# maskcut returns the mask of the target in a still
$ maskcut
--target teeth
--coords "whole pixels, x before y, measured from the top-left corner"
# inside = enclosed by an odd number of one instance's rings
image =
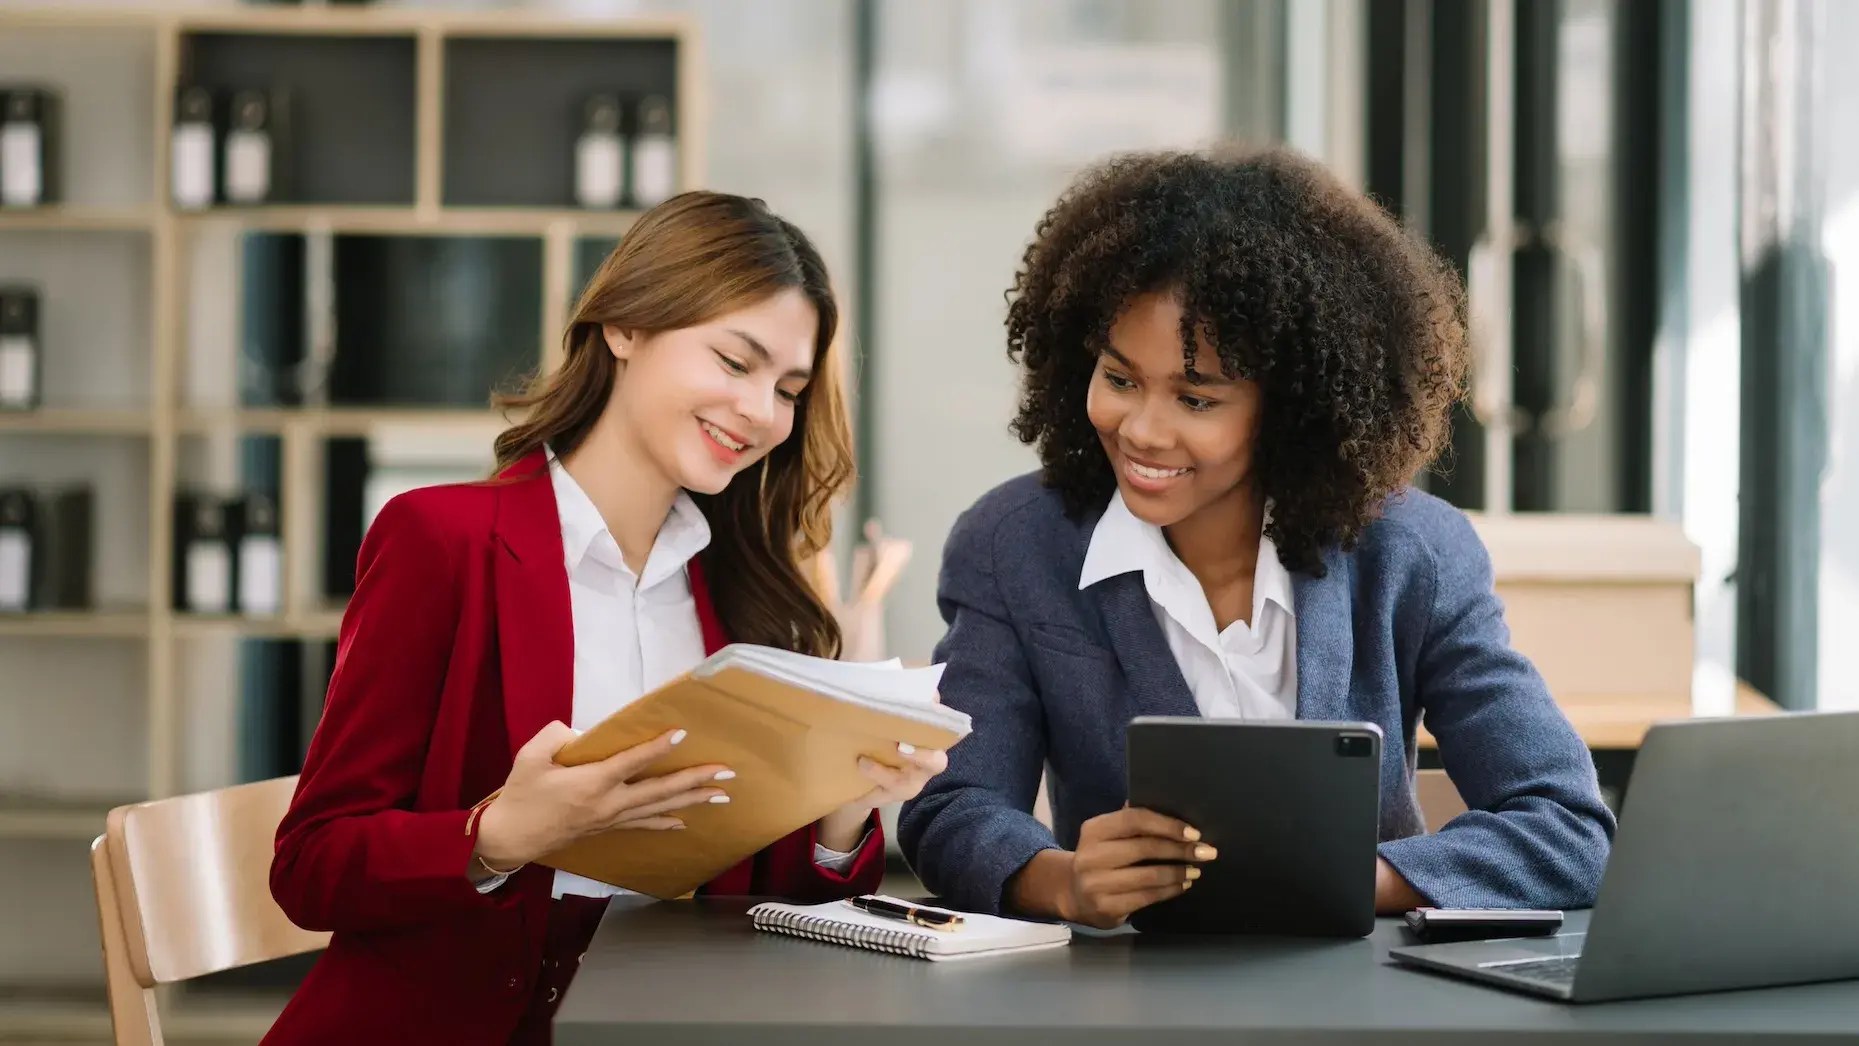
[[[1172,478],[1185,474],[1190,470],[1186,468],[1166,469],[1157,469],[1129,461],[1128,467],[1132,474],[1141,478],[1156,480]]]
[[[720,444],[731,450],[740,451],[746,448],[747,444],[736,442],[721,430],[708,422],[700,422],[705,431]]]

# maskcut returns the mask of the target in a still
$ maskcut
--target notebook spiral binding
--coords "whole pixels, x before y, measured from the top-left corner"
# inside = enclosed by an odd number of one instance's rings
[[[883,929],[839,921],[831,918],[797,912],[777,911],[758,911],[754,917],[757,928],[825,942],[846,945],[922,959],[930,939],[927,931],[904,926]]]

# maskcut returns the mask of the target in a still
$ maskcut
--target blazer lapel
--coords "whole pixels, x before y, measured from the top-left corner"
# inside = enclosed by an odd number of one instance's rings
[[[706,655],[713,655],[730,642],[715,610],[707,585],[700,555],[690,560],[687,566],[687,573],[694,600]]]
[[[1108,635],[1129,685],[1136,714],[1160,716],[1199,716],[1199,710],[1157,620],[1140,572],[1131,572],[1109,577],[1093,586]]]
[[[1298,720],[1352,720],[1350,687],[1353,670],[1353,606],[1351,594],[1351,558],[1332,550],[1325,552],[1327,573],[1320,579],[1303,572],[1293,574],[1293,596],[1297,627]]]
[[[495,531],[501,545],[495,563],[496,607],[506,723],[512,755],[553,719],[572,726],[574,645],[571,604],[558,514],[545,453],[538,450],[502,473]]]

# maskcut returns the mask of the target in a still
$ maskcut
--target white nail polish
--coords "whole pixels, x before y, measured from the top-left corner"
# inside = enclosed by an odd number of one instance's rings
[[[730,797],[727,795],[717,795],[711,797],[708,801],[714,804],[725,804],[730,802]]]
[[[908,756],[916,753],[916,747],[908,743],[899,743],[898,749],[901,754]]]
[[[724,781],[733,779],[738,775],[732,770],[727,770],[718,771],[713,780]]]
[[[680,729],[674,732],[670,739],[670,744],[675,746],[683,741],[687,735],[687,731]]]

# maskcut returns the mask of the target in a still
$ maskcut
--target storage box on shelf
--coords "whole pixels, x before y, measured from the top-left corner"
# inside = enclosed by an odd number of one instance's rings
[[[446,387],[446,375],[487,383],[559,362],[561,329],[587,276],[651,200],[702,181],[703,112],[697,34],[683,18],[586,18],[413,7],[231,6],[197,9],[50,4],[0,7],[0,82],[28,81],[57,95],[44,198],[36,207],[0,207],[0,285],[31,282],[38,297],[40,338],[32,408],[0,411],[8,459],[56,459],[67,446],[114,448],[97,490],[94,576],[131,592],[87,608],[0,615],[0,721],[29,727],[18,709],[59,710],[39,682],[23,688],[14,661],[54,650],[101,667],[69,677],[112,726],[107,775],[83,759],[18,762],[0,777],[0,863],[68,851],[81,869],[82,845],[109,804],[226,782],[227,760],[201,748],[256,737],[250,724],[202,723],[250,713],[249,688],[215,696],[210,681],[285,670],[311,691],[339,627],[353,540],[381,500],[406,486],[488,467],[490,440],[507,421],[489,409],[488,388]],[[0,1038],[108,1032],[95,983],[69,985],[20,971],[91,969],[95,916],[88,903],[48,906],[33,925],[67,927],[44,962],[44,940],[0,941]],[[191,609],[175,498],[193,491],[229,499],[255,489],[274,499],[275,519],[275,591],[252,603],[237,599],[242,547],[232,534],[224,548],[234,599],[205,613]],[[255,1039],[277,1006],[194,990],[175,995],[172,1029]],[[401,351],[418,317],[457,321],[489,309],[476,346],[434,322],[417,361]],[[493,302],[459,274],[495,273]],[[290,724],[271,723],[268,745],[293,740]],[[216,545],[196,542],[210,580]],[[304,698],[302,736],[320,705]]]
[[[1693,591],[1700,569],[1700,552],[1677,524],[1643,515],[1528,514],[1470,515],[1490,554],[1496,586],[1515,648],[1530,658],[1543,676],[1549,692],[1592,749],[1621,751],[1635,749],[1652,722],[1692,717],[1695,650]],[[1733,714],[1769,714],[1779,709],[1746,685],[1738,685]]]

